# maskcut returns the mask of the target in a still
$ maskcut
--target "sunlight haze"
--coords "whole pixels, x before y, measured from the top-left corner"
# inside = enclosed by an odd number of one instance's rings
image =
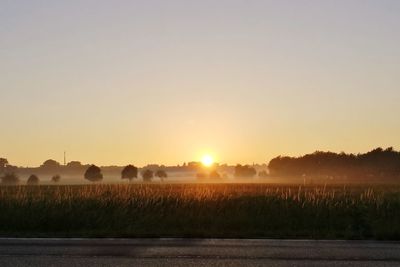
[[[142,166],[148,163],[175,164],[201,159],[207,153],[220,163],[266,163],[272,158],[281,154],[296,156],[316,150],[364,152],[378,146],[400,148],[400,33],[400,1],[241,1],[233,0],[209,1],[7,1],[0,1],[0,89],[1,123],[0,154],[13,164],[23,166],[37,166],[50,157],[62,163],[63,152],[67,150],[67,159],[102,165],[133,163]]]

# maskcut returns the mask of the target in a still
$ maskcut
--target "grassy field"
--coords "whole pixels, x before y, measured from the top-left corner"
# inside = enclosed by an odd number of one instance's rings
[[[400,186],[297,186],[254,184],[148,184],[114,185],[98,184],[100,185],[60,186],[0,186],[0,235],[5,236],[45,237],[49,236],[72,237],[206,237],[289,238],[354,239],[377,239],[400,240]]]

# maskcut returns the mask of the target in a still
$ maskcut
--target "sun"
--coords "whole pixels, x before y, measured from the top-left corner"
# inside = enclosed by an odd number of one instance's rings
[[[209,167],[210,167],[214,162],[213,158],[209,155],[205,155],[203,156],[201,161],[204,166]]]

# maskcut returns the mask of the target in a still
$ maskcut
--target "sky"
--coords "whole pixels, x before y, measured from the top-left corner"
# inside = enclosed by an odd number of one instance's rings
[[[102,165],[121,165],[131,163],[141,166],[151,162],[172,165],[199,159],[205,154],[211,154],[217,161],[228,163],[266,163],[277,155],[300,155],[318,150],[365,152],[377,146],[400,148],[400,1],[342,0],[329,1],[281,0],[272,1],[242,0],[182,0],[110,1],[94,0],[42,1],[1,0],[0,8],[0,157],[6,157],[12,165],[36,167],[48,158],[63,162],[63,152],[67,150],[67,159]]]

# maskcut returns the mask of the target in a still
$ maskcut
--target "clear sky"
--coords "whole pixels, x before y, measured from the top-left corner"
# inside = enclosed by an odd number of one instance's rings
[[[35,1],[1,0],[0,5],[0,157],[7,157],[12,164],[36,166],[50,157],[62,162],[63,150],[67,151],[68,159],[103,165],[133,163],[140,166],[149,163],[175,164],[198,159],[205,153],[213,155],[218,161],[230,163],[263,163],[280,154],[297,155],[318,150],[365,152],[377,146],[400,148],[400,1],[336,0],[316,1],[197,0],[89,1]]]

